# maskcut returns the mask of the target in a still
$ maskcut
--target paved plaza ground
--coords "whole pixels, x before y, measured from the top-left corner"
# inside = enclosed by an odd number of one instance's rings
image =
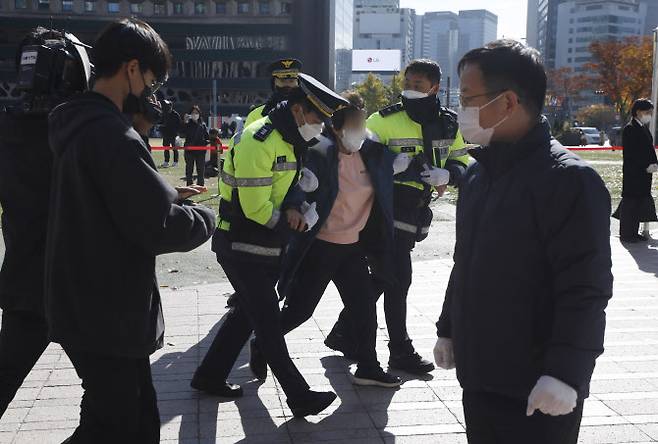
[[[342,304],[332,286],[312,319],[287,337],[293,359],[314,388],[335,390],[341,400],[321,415],[302,420],[293,418],[285,403],[285,397],[271,374],[264,384],[254,381],[247,367],[248,353],[244,351],[232,373],[232,381],[243,384],[246,396],[236,401],[227,401],[199,394],[188,387],[191,377],[221,321],[230,285],[221,283],[162,290],[167,326],[166,346],[151,358],[162,420],[162,442],[189,444],[232,443],[442,443],[447,444],[466,443],[460,390],[453,371],[436,370],[426,380],[408,379],[399,390],[354,387],[348,379],[349,363],[322,344]],[[646,443],[658,441],[658,242],[625,247],[612,237],[615,281],[615,293],[609,307],[605,354],[599,359],[592,383],[592,396],[586,403],[581,438],[581,443]],[[61,443],[77,425],[81,392],[80,383],[71,364],[59,346],[52,345],[38,363],[0,423],[0,443]],[[436,338],[434,324],[440,311],[451,262],[444,258],[416,262],[414,280],[409,299],[409,329],[418,350],[429,359]],[[380,361],[388,360],[387,336],[380,302],[378,347]]]

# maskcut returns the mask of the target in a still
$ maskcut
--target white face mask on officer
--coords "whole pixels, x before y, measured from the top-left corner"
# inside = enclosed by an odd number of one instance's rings
[[[306,142],[310,141],[315,138],[320,136],[322,132],[324,127],[323,123],[314,124],[310,124],[306,121],[304,113],[302,111],[302,118],[304,122],[302,126],[298,127],[299,134]]]
[[[413,90],[403,90],[401,94],[401,96],[408,100],[412,100],[419,99],[427,98],[429,96],[428,94]]]
[[[360,128],[358,129],[343,129],[341,132],[341,141],[344,147],[348,152],[352,153],[357,152],[360,150],[363,143],[366,138],[366,128]]]
[[[489,145],[494,134],[496,128],[505,122],[509,118],[509,114],[490,128],[482,128],[480,125],[480,111],[496,101],[503,96],[503,92],[494,99],[480,107],[467,107],[461,106],[458,111],[458,123],[460,131],[466,141],[483,146]]]

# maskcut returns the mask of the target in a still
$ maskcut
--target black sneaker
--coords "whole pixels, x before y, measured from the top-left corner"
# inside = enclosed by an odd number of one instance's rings
[[[356,360],[357,354],[356,347],[346,339],[343,335],[335,333],[332,331],[327,337],[324,342],[327,347],[335,351],[341,352],[345,358],[352,360]]]
[[[623,243],[636,243],[641,242],[635,237],[628,238],[624,237],[621,237],[620,240]]]
[[[256,344],[256,340],[254,337],[250,342],[250,351],[249,368],[259,381],[265,381],[267,378],[267,365],[266,361],[264,357],[258,348]]]
[[[191,382],[191,387],[197,390],[216,396],[230,398],[238,398],[243,396],[243,389],[238,385],[234,384],[230,384],[225,381],[219,381],[200,376],[195,374]]]
[[[401,379],[394,375],[384,372],[382,368],[376,367],[378,368],[364,370],[358,367],[353,375],[350,375],[351,380],[354,385],[367,386],[373,386],[391,388],[399,387],[402,383]]]
[[[391,355],[389,359],[389,367],[395,369],[405,371],[405,372],[417,375],[423,375],[434,370],[434,365],[431,361],[424,360],[416,351],[409,354],[395,355]]]
[[[317,392],[309,390],[302,398],[294,400],[287,399],[287,403],[295,417],[299,418],[307,416],[316,415],[331,405],[338,396],[333,392]]]

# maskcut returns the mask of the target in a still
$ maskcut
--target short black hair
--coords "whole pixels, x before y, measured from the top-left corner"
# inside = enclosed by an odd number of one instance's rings
[[[632,106],[631,112],[633,117],[637,117],[637,112],[640,111],[647,111],[655,109],[653,104],[649,99],[645,98],[641,98],[636,100],[635,101]]]
[[[440,83],[442,75],[441,69],[439,64],[433,60],[427,59],[416,59],[411,62],[405,69],[404,74],[411,73],[420,74],[425,76],[433,83]]]
[[[466,65],[472,63],[477,64],[481,71],[487,88],[490,92],[509,90],[514,91],[519,97],[523,106],[531,113],[535,115],[541,115],[544,104],[547,86],[547,76],[538,51],[517,41],[508,39],[502,39],[490,43],[481,48],[474,49],[465,54],[458,64],[458,71],[460,75]]]
[[[111,23],[98,35],[93,50],[93,61],[97,78],[108,77],[115,75],[123,63],[136,59],[140,65],[140,69],[143,73],[150,69],[159,81],[164,81],[171,66],[171,54],[167,45],[157,32],[147,23],[134,18],[126,18]]]
[[[39,45],[45,44],[46,40],[53,39],[64,39],[64,33],[60,31],[49,29],[40,26],[35,28],[26,35],[19,44],[17,52],[15,56],[15,62],[16,70],[19,71],[21,66],[20,62],[23,50],[26,46]]]
[[[348,116],[349,116],[357,112],[364,112],[365,107],[365,103],[361,95],[357,92],[353,90],[349,90],[341,93],[341,96],[347,100],[350,104],[349,106],[337,110],[331,117],[333,127],[338,130],[342,129]]]

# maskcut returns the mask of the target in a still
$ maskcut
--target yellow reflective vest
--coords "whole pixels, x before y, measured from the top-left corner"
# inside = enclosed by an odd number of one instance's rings
[[[244,123],[244,127],[246,127],[258,120],[262,119],[264,117],[262,114],[265,104],[264,104],[257,107],[250,111]]]
[[[422,126],[411,119],[400,102],[373,114],[367,119],[367,128],[373,135],[375,140],[389,147],[391,151],[397,154],[406,153],[413,157],[424,152]],[[447,119],[446,131],[444,138],[433,141],[432,159],[428,159],[434,167],[445,168],[447,161],[455,161],[467,166],[469,162],[469,157],[466,143],[458,129],[455,113],[442,107],[440,119]],[[404,182],[396,181],[397,184],[405,185],[422,190],[426,186],[419,182],[412,181]]]

